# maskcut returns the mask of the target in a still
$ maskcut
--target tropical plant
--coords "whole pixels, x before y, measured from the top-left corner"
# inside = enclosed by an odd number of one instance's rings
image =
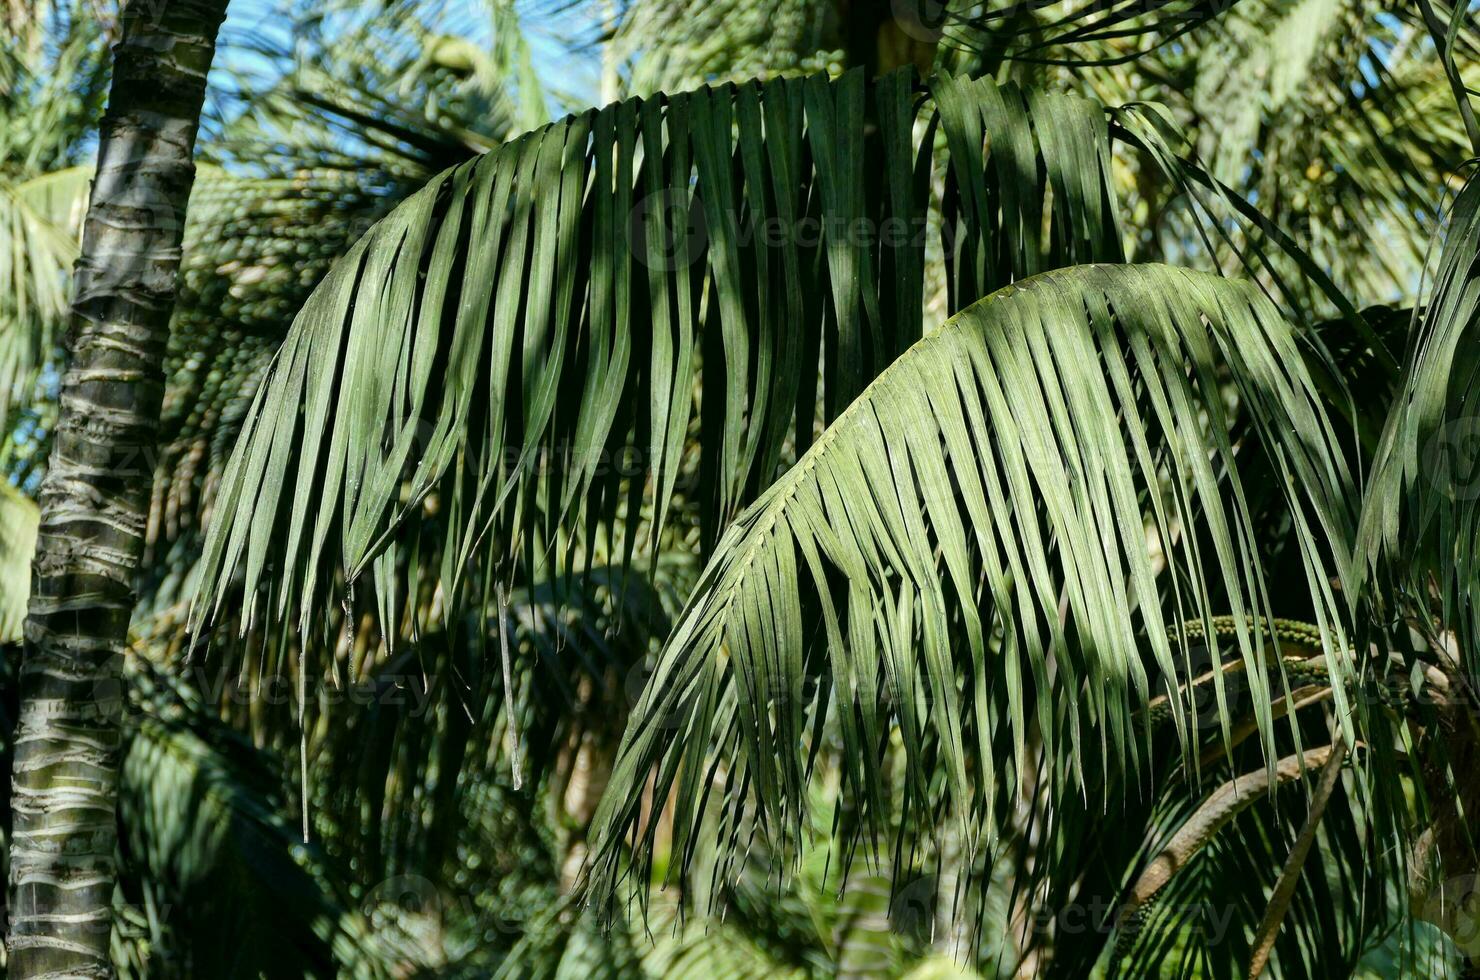
[[[222,183],[202,184],[188,248],[135,644],[144,661],[190,676],[193,704],[266,748],[280,786],[241,771],[213,784],[272,823],[264,848],[289,850],[285,817],[307,838],[274,880],[312,879],[327,917],[299,945],[301,970],[486,975],[694,975],[907,973],[968,961],[982,974],[1340,974],[1453,969],[1473,867],[1462,773],[1474,739],[1467,661],[1468,479],[1429,476],[1465,438],[1476,190],[1458,197],[1436,288],[1418,283],[1443,186],[1461,188],[1474,26],[1448,4],[1188,0],[1179,4],[947,5],[808,3],[758,4],[746,22],[724,4],[614,6],[608,70],[641,95],[499,143],[530,121],[529,84],[491,85],[507,69],[413,19],[408,42],[353,30],[342,61],[304,58],[213,143]],[[156,894],[190,839],[125,810],[126,850],[163,857],[123,867],[126,894]],[[126,904],[114,961],[191,970],[181,922],[143,924]],[[278,348],[284,323],[352,233],[430,178],[334,265]],[[245,899],[220,916],[248,931],[269,919]],[[389,944],[363,948],[357,907]],[[207,849],[195,868],[233,867],[231,856]],[[950,69],[922,83],[894,64]],[[200,579],[189,631],[178,601]]]
[[[421,45],[366,50],[359,41],[370,36],[393,45],[393,10],[350,35],[337,33],[319,58],[283,76],[236,115],[206,146],[213,165],[202,164],[186,226],[180,286],[165,362],[166,386],[146,555],[130,657],[175,668],[178,633],[171,614],[205,508],[248,394],[272,353],[290,314],[332,259],[360,230],[432,171],[499,140],[500,128],[519,124],[489,108],[510,104],[462,68],[417,67]],[[295,816],[261,781],[229,766],[212,778],[230,807],[202,810],[196,838],[174,832],[174,821],[150,817],[140,824],[129,800],[172,759],[191,760],[198,751],[173,743],[150,757],[162,768],[123,771],[123,827],[132,840],[119,854],[123,880],[115,904],[114,966],[124,972],[195,971],[239,945],[245,930],[285,896],[271,881],[303,858],[285,836],[265,838],[286,852],[263,868],[267,888],[239,880],[236,899],[212,898],[208,917],[186,913],[223,881],[230,861],[198,841],[239,836],[225,821],[243,805],[259,817]],[[54,310],[56,323],[0,318],[0,337],[31,357],[24,381],[41,380],[34,390],[16,385],[23,409],[3,440],[10,477],[25,488],[39,484],[55,426],[55,377],[61,362],[52,345],[62,314]],[[365,64],[394,76],[394,90],[413,105],[424,101],[428,115],[407,110],[358,131],[391,139],[368,153],[364,144],[326,160],[323,132],[282,117],[284,92],[307,98],[312,85],[333,88],[336,79],[381,91],[389,84],[364,73]],[[40,116],[56,123],[46,134],[72,162],[89,141],[84,113],[57,120],[58,93],[95,74],[37,61],[53,47],[48,39],[15,75],[7,134],[24,135]],[[5,614],[0,642],[19,641],[35,527],[34,507],[5,488],[3,561]],[[76,14],[55,22],[29,22],[37,38],[56,31],[64,52],[84,48],[96,58],[98,22]],[[278,948],[273,962],[290,971],[321,973],[345,958],[309,939],[290,950]],[[22,234],[6,256],[30,262],[15,268],[61,292],[66,261],[51,263]],[[75,230],[51,212],[16,227],[76,253]],[[313,873],[359,901],[365,891],[341,865],[329,863]],[[237,695],[213,679],[192,675],[223,702],[210,707],[229,722]],[[254,954],[236,957],[230,968],[253,976],[262,963]],[[34,147],[16,140],[4,160],[19,166]],[[85,188],[92,169],[78,166],[63,173]],[[152,908],[142,947],[138,942],[140,908]],[[199,779],[187,765],[173,785],[193,785]],[[326,783],[343,789],[342,773],[330,765]],[[395,967],[356,956],[371,973]],[[187,902],[176,889],[183,880],[197,881]],[[419,134],[413,145],[397,139],[413,127]],[[365,857],[351,848],[342,855],[352,864]],[[126,725],[125,756],[137,742]],[[15,697],[13,670],[7,677],[6,696]],[[353,842],[375,848],[381,841],[373,836]],[[505,32],[502,42],[516,52],[515,35]],[[271,739],[272,766],[284,763]],[[480,97],[458,101],[471,85]],[[425,37],[426,29],[412,25],[412,38]],[[350,69],[332,70],[336,54]],[[42,176],[32,183],[44,189],[53,178]]]
[[[0,431],[12,432],[15,410],[33,401],[34,387],[67,317],[67,274],[77,257],[91,169],[83,163],[75,136],[91,126],[103,100],[106,75],[97,68],[103,32],[99,23],[74,9],[60,8],[49,15],[60,23],[48,31],[44,8],[16,22],[15,45],[0,51],[0,228],[7,244],[0,265],[5,300],[0,301]],[[13,471],[19,448],[8,438],[0,449],[0,466]]]
[[[659,0],[634,0],[619,25],[614,50],[631,55],[629,86],[635,94],[684,88],[719,77],[740,80],[802,69],[836,71],[889,58],[891,36],[913,45],[893,60],[1090,95],[1108,104],[1160,102],[1214,176],[1257,204],[1265,219],[1287,230],[1346,293],[1372,303],[1411,300],[1435,217],[1433,175],[1453,171],[1456,145],[1473,144],[1462,112],[1453,112],[1453,83],[1431,41],[1430,11],[1456,64],[1473,64],[1480,56],[1474,5],[1357,0],[1237,0],[1231,2],[986,4],[954,0],[708,2],[677,4]],[[1119,161],[1135,179],[1126,213],[1135,215],[1136,254],[1173,255],[1196,233],[1187,213],[1197,206],[1173,180],[1128,158]],[[1319,292],[1302,298],[1315,311],[1325,306]],[[1284,264],[1291,285],[1302,287],[1301,277]]]
[[[582,113],[445,172],[365,236],[308,301],[260,389],[220,488],[194,621],[277,622],[297,633],[299,657],[333,657],[319,610],[377,608],[388,642],[402,623],[401,529],[440,541],[436,591],[449,617],[525,580],[572,581],[595,563],[660,552],[676,501],[693,508],[706,565],[637,702],[594,825],[591,889],[605,902],[627,881],[642,904],[661,864],[690,898],[760,843],[793,868],[816,836],[807,786],[830,773],[849,817],[832,828],[845,869],[858,854],[898,883],[935,861],[985,908],[1002,887],[1018,934],[1010,960],[1043,973],[1191,964],[1206,970],[1340,971],[1411,923],[1407,872],[1429,866],[1407,849],[1456,793],[1441,764],[1465,726],[1464,672],[1393,625],[1446,629],[1418,589],[1371,591],[1360,525],[1382,407],[1355,403],[1351,383],[1404,390],[1402,329],[1329,274],[1267,215],[1225,186],[1238,168],[1182,157],[1175,115],[1152,106],[1102,106],[1032,85],[850,73],[657,94]],[[1117,178],[1124,159],[1197,202],[1182,235],[1129,236],[1146,190]],[[1113,45],[1132,10],[1052,28],[1005,63],[1056,45]],[[1124,260],[1134,251],[1238,264],[1261,283]],[[1444,10],[1448,23],[1426,55],[1431,80],[1449,85],[1464,11]],[[1186,904],[1216,896],[1239,924],[1198,944]],[[1096,902],[1105,911],[1086,929],[1027,927],[1033,911]],[[1431,160],[1458,165],[1460,126],[1430,140]],[[942,283],[947,324],[924,330],[930,283]],[[1175,22],[1150,18],[1168,43],[1213,11]],[[1470,871],[1451,849],[1446,874]],[[905,777],[885,778],[895,751]],[[698,484],[675,490],[687,464]]]
[[[194,174],[193,147],[217,30],[225,13],[224,0],[179,0],[156,9],[134,2],[122,7],[107,109],[100,124],[98,152],[70,306],[74,317],[53,446],[38,495],[41,511],[23,654],[16,683],[21,694],[12,743],[8,972],[17,977],[110,974],[120,698],[99,695],[99,685],[117,679],[133,603],[135,573],[143,551],[149,475],[140,462],[154,450],[162,390],[162,369],[186,206]]]

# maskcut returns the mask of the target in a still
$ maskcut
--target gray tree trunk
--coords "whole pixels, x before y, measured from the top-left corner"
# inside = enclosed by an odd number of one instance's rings
[[[74,284],[73,319],[51,460],[39,496],[41,517],[20,680],[20,707],[14,744],[8,971],[11,978],[108,977],[117,830],[115,814],[122,700],[121,667],[144,531],[163,382],[163,368],[186,206],[194,176],[193,151],[209,68],[227,0],[125,0],[108,105],[100,126],[99,156]]]

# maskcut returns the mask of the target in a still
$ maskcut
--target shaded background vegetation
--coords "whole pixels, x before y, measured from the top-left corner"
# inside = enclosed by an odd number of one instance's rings
[[[948,5],[939,21],[898,16],[901,5],[850,0],[575,0],[275,5],[266,0],[231,7],[211,83],[170,348],[160,451],[154,460],[149,542],[126,674],[130,707],[120,818],[123,842],[115,947],[120,972],[142,976],[463,976],[1080,975],[1125,953],[1141,971],[1223,976],[1239,968],[1287,842],[1300,829],[1299,784],[1247,808],[1183,874],[1165,916],[1126,954],[1091,910],[1040,906],[1031,819],[999,849],[974,852],[938,814],[859,814],[838,789],[847,758],[839,731],[820,736],[805,848],[783,855],[755,845],[727,875],[689,885],[698,914],[680,917],[674,889],[654,892],[647,921],[630,909],[605,930],[578,892],[590,827],[628,715],[735,502],[715,499],[714,462],[698,450],[682,455],[666,522],[634,500],[605,534],[581,538],[579,572],[528,569],[507,592],[494,573],[464,583],[480,603],[449,594],[453,500],[433,494],[418,502],[395,542],[375,562],[375,598],[330,581],[304,633],[235,604],[207,636],[189,631],[186,604],[228,456],[294,317],[325,273],[374,223],[436,175],[585,105],[744,79],[916,68],[1089,97],[1106,126],[1105,221],[1088,259],[1155,260],[1258,277],[1293,318],[1317,331],[1361,305],[1391,353],[1401,358],[1442,206],[1471,150],[1449,77],[1415,5],[1404,0],[1243,0],[1239,3]],[[94,4],[10,0],[0,17],[0,227],[0,640],[16,640],[35,513],[23,497],[38,486],[55,411],[60,336],[107,72],[108,12]],[[1314,963],[1427,976],[1455,966],[1454,950],[1414,918],[1376,849],[1388,810],[1358,806],[1355,784],[1327,823],[1276,966],[1287,977]],[[1115,834],[1086,835],[1069,859],[1115,886],[1198,801],[1175,792],[1127,807]],[[1392,380],[1375,345],[1342,349],[1338,328],[1325,328],[1359,399],[1344,408],[1356,440],[1380,431]],[[921,316],[931,326],[980,296],[949,271],[939,223],[925,248]],[[1279,507],[1254,502],[1275,568],[1300,574]],[[921,172],[932,221],[964,208],[942,162]],[[892,849],[904,820],[923,820],[940,847],[930,861]],[[1477,85],[1480,32],[1462,17],[1452,58]],[[882,752],[890,791],[906,796],[907,749],[897,736]],[[1143,129],[1103,107],[1160,104]],[[793,462],[813,434],[800,421],[777,455]],[[1206,911],[1234,914],[1209,941]],[[1055,184],[1048,208],[1067,209],[1069,195]],[[1165,167],[1158,148],[1201,169]],[[1041,150],[1039,181],[1050,184],[1051,152]],[[865,823],[880,847],[855,850]],[[1071,261],[1045,244],[1045,268]]]

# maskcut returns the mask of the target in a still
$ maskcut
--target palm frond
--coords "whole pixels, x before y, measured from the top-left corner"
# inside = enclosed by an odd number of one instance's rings
[[[1209,31],[1197,60],[1197,79],[1187,101],[1200,135],[1199,152],[1216,176],[1256,198],[1269,219],[1297,229],[1299,239],[1348,294],[1376,302],[1411,301],[1424,259],[1423,245],[1431,229],[1434,180],[1445,179],[1470,153],[1464,131],[1444,104],[1449,97],[1443,60],[1423,41],[1424,27],[1413,5],[1349,0],[1302,0],[1296,4],[1263,0],[1242,4]],[[1480,35],[1470,22],[1455,41],[1473,57]]]
[[[19,641],[27,611],[30,583],[31,561],[35,546],[39,522],[39,514],[35,504],[4,482],[0,482],[0,644]]]
[[[209,513],[227,456],[252,399],[293,316],[333,262],[401,196],[374,175],[300,169],[291,175],[243,176],[203,167],[191,197],[177,303],[165,365],[166,382],[147,542],[145,595],[153,607],[178,600],[177,588],[163,587],[162,576],[180,576],[198,550],[200,526]]]
[[[610,898],[625,872],[623,842],[636,846],[635,881],[646,881],[655,823],[643,800],[673,800],[673,875],[686,873],[701,823],[717,813],[732,848],[758,833],[784,847],[797,844],[815,733],[830,718],[843,731],[845,784],[875,821],[887,808],[878,759],[887,725],[897,724],[907,752],[906,810],[944,813],[988,834],[1006,810],[999,794],[1025,777],[1029,739],[1041,740],[1053,798],[1103,792],[1104,780],[1146,766],[1143,710],[1155,685],[1177,692],[1171,710],[1182,744],[1198,732],[1177,679],[1191,669],[1185,630],[1225,610],[1234,611],[1234,660],[1248,670],[1248,705],[1272,762],[1272,688],[1262,666],[1273,644],[1247,617],[1269,616],[1273,602],[1252,530],[1221,377],[1256,434],[1254,453],[1268,455],[1301,551],[1308,602],[1321,622],[1337,717],[1349,718],[1345,603],[1331,589],[1349,563],[1351,480],[1292,331],[1252,284],[1157,266],[1109,266],[1053,271],[1003,290],[929,334],[878,378],[799,461],[727,530],[634,711],[597,824],[595,894]],[[1227,738],[1234,719],[1212,650],[1217,712],[1204,723]]]
[[[1242,0],[1205,26],[1125,64],[1009,65],[1014,77],[1025,83],[1084,91],[1109,104],[1157,103],[1189,138],[1209,174],[1258,207],[1258,222],[1278,226],[1300,245],[1349,302],[1414,304],[1425,257],[1424,244],[1433,232],[1435,180],[1458,187],[1451,174],[1472,152],[1457,113],[1445,64],[1429,42],[1418,4],[1392,0]],[[1139,234],[1156,255],[1177,256],[1200,237],[1185,188],[1130,159],[1123,160],[1137,187],[1128,200],[1137,208]],[[1451,20],[1456,5],[1435,1],[1440,20],[1457,25],[1453,62],[1469,74],[1480,61],[1480,35],[1473,13]],[[1304,316],[1320,320],[1340,308],[1314,278],[1302,285],[1287,257],[1275,255],[1275,270],[1310,292],[1301,297]],[[1239,265],[1227,249],[1217,251],[1212,264],[1194,255],[1177,260],[1229,271]],[[1142,43],[1138,36],[1095,43],[1110,60]],[[1024,24],[1059,13],[1062,4],[1022,14]],[[1173,6],[1157,4],[1145,14],[1173,13]]]
[[[29,21],[8,38],[13,42],[0,49],[0,169],[0,177],[15,181],[80,165],[95,151],[86,145],[85,134],[96,125],[108,87],[106,50],[110,27],[87,0],[37,4],[38,19]]]
[[[1364,499],[1359,550],[1369,569],[1368,583],[1397,583],[1409,608],[1387,609],[1389,616],[1408,615],[1439,649],[1452,649],[1460,665],[1473,676],[1477,668],[1471,653],[1480,630],[1480,609],[1469,598],[1480,573],[1476,558],[1480,534],[1475,448],[1480,429],[1476,421],[1480,362],[1473,350],[1480,321],[1480,183],[1472,178],[1454,200],[1428,303],[1418,315],[1403,386],[1394,403]],[[1442,637],[1445,630],[1453,633],[1453,646]]]
[[[1204,796],[1174,784],[1166,789],[1142,831],[1146,835],[1140,853],[1130,861],[1111,858],[1112,867],[1132,871],[1122,893],[1129,896],[1163,872],[1162,883],[1150,899],[1134,908],[1126,902],[1100,924],[1101,941],[1090,945],[1087,958],[1070,948],[1095,937],[1065,936],[1059,953],[1064,976],[1104,958],[1112,976],[1185,975],[1244,976],[1255,935],[1286,856],[1306,817],[1308,784],[1332,750],[1324,746],[1285,757],[1272,775],[1261,768],[1237,774],[1225,765],[1217,768],[1222,783]],[[1394,932],[1413,929],[1399,855],[1389,850],[1391,826],[1375,819],[1368,789],[1356,770],[1345,772],[1317,831],[1316,846],[1295,886],[1286,918],[1273,946],[1268,976],[1299,977],[1330,971],[1352,972],[1359,960]],[[1407,966],[1445,976],[1442,954],[1437,962],[1408,961]],[[1093,892],[1084,891],[1078,901],[1093,902]]]
[[[900,73],[869,86],[855,73],[838,81],[788,79],[615,104],[535,132],[441,175],[363,238],[310,298],[258,394],[223,482],[204,558],[196,627],[232,594],[244,594],[243,624],[263,614],[306,623],[328,599],[337,574],[353,585],[406,516],[434,500],[448,540],[442,578],[454,605],[471,560],[505,578],[518,563],[555,570],[596,544],[597,528],[622,524],[629,556],[645,498],[659,530],[667,520],[690,425],[699,426],[700,528],[706,542],[876,374],[920,335],[927,249],[939,233],[951,303],[961,305],[1021,276],[1075,262],[1116,260],[1122,255],[1104,111],[1089,101],[947,78],[921,93]],[[942,231],[927,222],[932,167],[947,172]],[[865,106],[876,111],[877,136],[869,135]],[[702,376],[702,408],[692,404]]]
[[[293,30],[241,42],[256,56],[239,75],[240,102],[209,149],[215,156],[251,167],[334,169],[419,184],[433,174],[551,118],[538,77],[530,66],[528,40],[515,13],[500,2],[493,11],[491,50],[458,28],[485,37],[489,30],[473,31],[473,25],[447,22],[446,4],[397,1],[383,4],[311,4],[285,14]],[[261,61],[272,67],[263,76],[252,71]]]

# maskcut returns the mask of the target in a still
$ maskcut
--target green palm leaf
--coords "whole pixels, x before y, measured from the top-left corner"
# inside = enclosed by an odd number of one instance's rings
[[[1267,457],[1301,550],[1308,595],[1299,597],[1335,639],[1348,615],[1329,584],[1345,573],[1353,525],[1350,478],[1293,333],[1260,290],[1246,283],[1158,266],[1110,266],[1054,271],[1002,290],[922,339],[873,383],[801,460],[732,525],[720,542],[633,715],[596,826],[595,893],[609,897],[623,874],[622,844],[634,834],[640,860],[649,860],[653,829],[643,799],[674,799],[673,869],[687,869],[709,803],[722,815],[729,845],[742,848],[752,831],[795,845],[815,731],[829,720],[843,732],[844,783],[876,822],[890,804],[877,775],[886,726],[897,723],[906,750],[906,811],[929,813],[943,806],[968,828],[991,828],[1003,813],[1002,788],[1021,784],[1030,737],[1040,741],[1051,776],[1050,798],[1075,798],[1141,766],[1136,716],[1156,684],[1173,691],[1187,672],[1189,645],[1167,639],[1167,629],[1232,610],[1235,658],[1248,669],[1272,654],[1271,641],[1244,618],[1269,615],[1272,605],[1240,475],[1244,451]],[[1262,668],[1248,671],[1248,701],[1272,760],[1271,685]],[[1326,649],[1337,717],[1350,717],[1344,686],[1352,671],[1338,639]],[[1230,396],[1253,428],[1255,449],[1230,444]],[[1226,739],[1234,711],[1216,669],[1217,727]],[[1197,734],[1176,697],[1171,710],[1183,740]]]
[[[899,73],[868,86],[854,73],[838,81],[788,79],[615,104],[539,130],[441,175],[379,225],[340,262],[306,304],[244,422],[243,436],[223,479],[204,559],[195,625],[223,604],[238,572],[246,594],[244,623],[265,610],[307,623],[328,598],[337,569],[353,584],[408,513],[434,498],[448,533],[443,578],[453,602],[470,560],[506,576],[517,562],[558,568],[620,514],[630,555],[641,510],[627,496],[645,493],[659,529],[667,519],[690,426],[699,426],[701,530],[713,542],[726,520],[920,333],[930,225],[926,218],[932,169],[946,170],[943,274],[955,307],[1021,276],[1079,261],[1115,261],[1121,256],[1105,113],[1091,101],[945,78],[923,93]],[[702,408],[692,404],[702,376]]]
[[[1076,962],[1087,970],[1108,944],[1113,976],[1240,976],[1248,963],[1250,944],[1284,859],[1308,809],[1298,780],[1301,761],[1311,782],[1330,751],[1329,745],[1284,757],[1272,780],[1262,767],[1238,775],[1222,766],[1205,795],[1189,794],[1186,784],[1169,786],[1146,825],[1146,846],[1129,869],[1134,872],[1122,894],[1131,893],[1159,858],[1171,872],[1163,887],[1136,913],[1124,904],[1116,913],[1114,938],[1101,935],[1086,963],[1064,948],[1062,975],[1074,976]],[[1387,837],[1374,830],[1369,804],[1354,773],[1348,773],[1318,828],[1318,845],[1310,854],[1274,949],[1271,976],[1311,976],[1342,969],[1349,973],[1363,953],[1406,920],[1406,896],[1401,891],[1401,876],[1392,872],[1402,856],[1382,851]],[[1065,947],[1081,938],[1065,936]],[[1123,858],[1112,867],[1126,868]]]
[[[1298,229],[1301,241],[1348,294],[1382,302],[1411,296],[1423,264],[1436,183],[1470,154],[1463,129],[1452,110],[1443,61],[1424,41],[1423,19],[1416,4],[1394,4],[1373,0],[1263,0],[1242,4],[1203,36],[1195,85],[1190,86],[1186,109],[1198,119],[1200,153],[1216,176],[1256,198],[1270,219]],[[1480,38],[1472,18],[1458,17],[1458,50],[1473,61]]]
[[[1480,365],[1475,342],[1480,323],[1480,182],[1472,179],[1455,199],[1428,304],[1415,319],[1414,346],[1378,452],[1364,502],[1360,551],[1378,584],[1396,581],[1410,607],[1396,612],[1421,612],[1411,620],[1429,630],[1453,630],[1460,663],[1473,674],[1477,668],[1471,652],[1480,633],[1480,608],[1469,598],[1480,575],[1480,509],[1477,505],[1476,439],[1480,437],[1480,406],[1476,402]],[[1431,636],[1438,650],[1449,646],[1440,636]]]
[[[886,55],[908,50],[907,60],[892,59],[891,67],[922,56],[928,59],[942,49],[936,67],[959,61],[991,74],[1005,59],[1063,65],[1115,64],[1151,54],[1226,12],[1238,0],[1164,0],[1150,4],[1133,0],[1080,0],[1051,4],[981,3],[967,0],[634,0],[623,12],[613,40],[612,55],[630,66],[630,86],[637,94],[688,87],[717,77],[737,79],[822,70],[832,66],[877,68]]]

